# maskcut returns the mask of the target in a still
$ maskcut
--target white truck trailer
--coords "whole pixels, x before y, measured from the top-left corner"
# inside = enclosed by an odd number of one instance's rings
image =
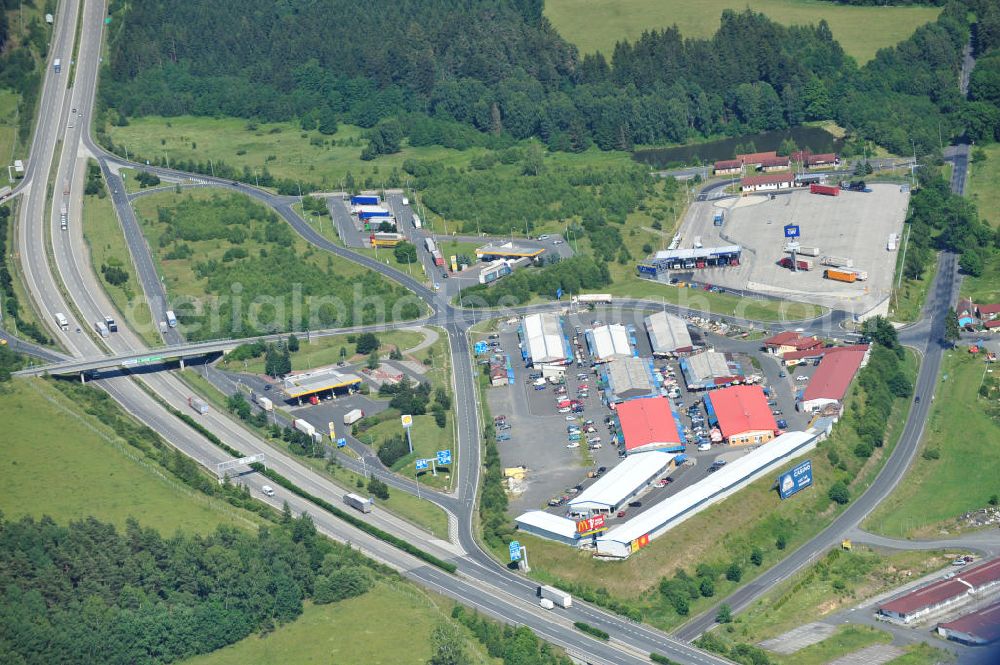
[[[572,605],[572,595],[551,586],[543,585],[538,588],[536,593],[540,598],[550,600],[556,605],[565,608],[570,608]]]
[[[344,424],[349,426],[360,420],[364,417],[364,412],[360,409],[353,409],[344,415],[343,420]]]

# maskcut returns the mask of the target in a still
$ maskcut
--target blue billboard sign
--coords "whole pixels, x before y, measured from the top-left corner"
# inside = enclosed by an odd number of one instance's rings
[[[338,438],[336,442],[338,448],[342,448],[346,446],[347,442],[346,438]]]
[[[509,543],[509,550],[510,558],[511,562],[518,562],[521,558],[521,547],[519,541],[514,540]]]
[[[436,455],[437,459],[437,464],[442,465],[450,465],[452,461],[452,454],[450,450],[444,450],[440,451],[437,451]]]
[[[813,479],[812,473],[811,460],[806,460],[780,476],[778,480],[778,485],[780,497],[784,499],[812,485]]]
[[[424,459],[418,459],[415,463],[415,468],[417,471],[426,470],[429,468],[428,460]]]
[[[784,226],[784,237],[789,238],[796,238],[800,236],[800,227],[797,225],[789,224]]]

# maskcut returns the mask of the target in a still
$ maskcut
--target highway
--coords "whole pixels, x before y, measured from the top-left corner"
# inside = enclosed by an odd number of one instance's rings
[[[370,537],[293,495],[281,493],[276,501],[287,500],[296,512],[308,511],[323,534],[360,546],[368,554],[399,569],[414,580],[506,622],[527,625],[543,637],[592,662],[643,662],[652,650],[689,665],[729,662],[684,642],[705,629],[697,620],[682,630],[678,639],[578,601],[570,611],[540,611],[534,600],[535,583],[503,567],[479,546],[474,531],[480,460],[478,407],[475,375],[467,336],[468,328],[482,315],[452,307],[446,297],[415,279],[326,240],[292,209],[297,197],[280,197],[250,186],[169,169],[147,169],[165,175],[238,190],[269,205],[305,239],[320,249],[394,279],[427,305],[428,321],[444,328],[451,346],[458,445],[457,493],[434,498],[458,520],[457,544],[443,541],[381,510],[365,516],[374,524],[458,565],[459,575],[448,575]],[[141,340],[123,325],[106,340],[92,334],[92,322],[115,311],[88,262],[79,221],[87,155],[97,158],[107,183],[142,286],[156,317],[166,309],[165,293],[116,168],[137,167],[103,151],[84,128],[92,118],[103,26],[104,2],[85,0],[74,88],[67,90],[68,71],[56,75],[48,68],[39,105],[40,116],[25,177],[15,194],[22,197],[17,240],[26,282],[39,311],[47,317],[60,310],[71,320],[70,331],[62,331],[46,321],[71,356],[89,361],[106,355],[127,356],[160,353],[161,349],[147,350]],[[230,457],[172,415],[163,404],[184,410],[190,390],[170,372],[148,373],[139,377],[115,376],[98,382],[123,407],[193,459],[210,469]],[[777,581],[795,572],[839,539],[839,534],[857,525],[894,486],[913,457],[930,400],[924,400],[914,411],[903,437],[875,484],[826,530],[728,601],[737,610]],[[224,414],[212,411],[198,418],[202,424],[243,454],[265,453],[268,466],[314,494],[336,503],[341,490],[317,473],[263,441]],[[949,305],[956,286],[953,257],[943,257],[928,314],[934,323],[924,329],[924,358],[917,391],[932,391],[942,349],[930,341],[939,338],[943,317],[933,316]],[[60,5],[52,54],[69,63],[79,0]],[[58,209],[63,183],[69,183],[71,195],[71,224],[68,232],[59,231]],[[848,315],[834,311],[821,319],[801,323],[810,330],[840,330]],[[571,626],[576,619],[601,628],[613,636],[607,644],[584,636]],[[648,311],[662,308],[683,313],[684,309],[642,301],[622,301],[615,306]],[[44,193],[58,149],[54,199],[49,204]],[[161,331],[170,347],[185,343],[175,328]],[[263,479],[251,473],[240,480],[258,491]],[[504,311],[510,315],[553,308],[551,304]],[[405,323],[388,321],[382,329]],[[71,108],[79,112],[71,124]]]

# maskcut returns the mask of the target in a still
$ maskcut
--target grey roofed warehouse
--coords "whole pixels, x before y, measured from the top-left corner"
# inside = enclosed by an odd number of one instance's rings
[[[654,355],[660,356],[691,352],[693,348],[693,343],[686,322],[679,317],[663,312],[658,312],[648,316],[644,320],[651,346]]]

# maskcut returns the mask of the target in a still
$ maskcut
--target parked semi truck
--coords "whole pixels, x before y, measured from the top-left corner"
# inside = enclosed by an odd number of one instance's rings
[[[812,260],[806,259],[797,259],[796,264],[796,268],[799,270],[813,270],[813,264]],[[790,269],[792,268],[792,262],[790,257],[786,257],[781,259],[778,263],[781,266]]]
[[[831,280],[849,283],[853,283],[858,280],[856,274],[852,271],[848,271],[836,269],[828,269],[824,271],[824,277]]]
[[[380,202],[379,196],[375,195],[356,195],[351,197],[351,206],[362,206],[366,205],[371,206],[377,206]]]
[[[578,296],[574,296],[571,301],[574,303],[601,303],[610,304],[612,301],[612,294],[601,293],[599,294],[582,294]]]
[[[188,398],[188,403],[190,407],[200,414],[203,415],[207,414],[209,410],[207,403],[201,399],[193,396]]]
[[[299,419],[294,419],[292,425],[294,429],[305,434],[315,440],[317,433],[315,427],[305,420]]]
[[[570,608],[572,605],[572,595],[551,586],[544,585],[538,587],[535,594],[542,599],[547,599],[556,605],[565,608]]]
[[[823,265],[838,268],[853,268],[853,260],[849,258],[832,256],[823,256],[819,262]]]
[[[424,245],[426,249],[429,253],[433,253],[436,249],[435,241],[431,238],[424,238]]]
[[[343,418],[344,425],[351,425],[365,417],[363,410],[359,409],[353,409],[345,414]]]
[[[820,256],[820,248],[816,247],[801,247],[795,251],[796,253],[803,256],[816,257]]]
[[[371,499],[362,497],[353,493],[348,493],[343,496],[344,503],[363,513],[371,513],[373,508],[373,503]]]

